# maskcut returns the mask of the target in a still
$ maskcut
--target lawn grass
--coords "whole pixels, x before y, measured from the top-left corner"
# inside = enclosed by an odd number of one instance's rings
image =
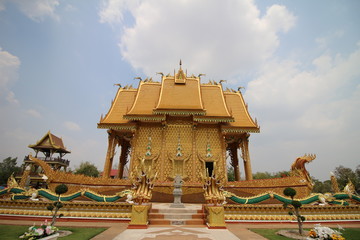
[[[342,236],[347,240],[358,240],[360,237],[360,228],[345,228],[345,230],[340,231],[342,232]]]
[[[4,225],[0,225],[0,233],[1,239],[6,240],[10,240],[19,239],[19,236],[23,234],[24,234],[25,231],[28,231],[29,226],[22,226]]]
[[[289,240],[290,238],[285,237],[277,235],[276,232],[277,232],[281,229],[248,229],[270,240]],[[342,236],[347,240],[359,240],[360,232],[360,228],[346,228],[345,230],[341,230]],[[292,229],[295,230],[297,229]],[[310,229],[305,229],[308,230]]]
[[[291,238],[289,238],[275,234],[275,233],[282,229],[248,229],[270,240],[288,240]],[[285,228],[284,230],[286,230]]]
[[[64,237],[59,238],[59,239],[64,240],[88,240],[106,230],[108,228],[87,228],[63,227],[59,227],[60,230],[67,230],[72,232],[72,234]],[[11,240],[18,239],[20,235],[21,235],[26,231],[28,230],[29,226],[6,225],[5,225],[0,225],[0,235],[1,240]]]

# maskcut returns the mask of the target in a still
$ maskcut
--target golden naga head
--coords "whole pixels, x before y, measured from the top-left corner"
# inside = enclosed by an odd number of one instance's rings
[[[154,181],[156,180],[157,176],[157,172],[153,172],[155,171],[151,168],[151,166],[146,167],[144,162],[145,160],[146,159],[142,159],[140,163],[140,167],[139,167],[137,172],[132,172],[132,176],[133,192],[132,200],[137,204],[139,205],[146,204],[151,200],[152,194],[152,190],[154,186]]]
[[[202,175],[202,178],[204,182],[203,188],[204,190],[204,195],[206,203],[212,205],[222,205],[226,203],[226,198],[220,178],[219,180],[215,174],[214,174],[210,177],[207,173],[206,176]]]
[[[355,193],[355,187],[351,180],[349,179],[348,178],[348,182],[344,188],[343,191],[344,192],[349,195],[351,195]]]
[[[301,176],[305,178],[307,182],[311,185],[313,184],[310,176],[308,172],[305,167],[305,164],[310,162],[314,160],[316,158],[316,154],[305,154],[305,155],[296,159],[291,166],[291,173],[289,173],[293,176]]]
[[[7,186],[10,190],[10,188],[14,188],[19,187],[19,185],[15,179],[14,174],[13,176],[13,172],[9,178],[8,178],[7,182]]]

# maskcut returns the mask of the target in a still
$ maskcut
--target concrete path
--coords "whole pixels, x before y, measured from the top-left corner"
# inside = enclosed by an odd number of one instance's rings
[[[205,227],[170,226],[159,226],[153,227],[151,226],[147,229],[127,229],[128,223],[91,222],[56,222],[58,227],[64,226],[79,227],[105,227],[109,229],[91,239],[96,240],[121,240],[125,239],[158,240],[219,240],[235,239],[248,240],[265,240],[265,238],[247,229],[251,228],[269,228],[276,229],[297,228],[297,224],[287,223],[231,223],[227,224],[227,229],[208,229]],[[42,223],[42,221],[4,220],[0,220],[0,225],[18,225],[31,226],[35,222],[36,226]],[[360,224],[343,222],[339,224],[340,225],[345,228],[360,228]],[[337,223],[324,223],[321,225],[335,228],[339,227]],[[310,228],[314,226],[314,223],[305,223],[303,228]]]
[[[196,239],[207,240],[236,240],[240,239],[232,233],[226,229],[209,229],[205,227],[196,227],[172,226],[167,227],[150,227],[147,229],[128,229],[123,232],[117,236],[114,240],[121,240],[125,239],[138,240],[148,240],[152,239],[161,240],[179,240],[177,239],[186,240],[192,240]]]

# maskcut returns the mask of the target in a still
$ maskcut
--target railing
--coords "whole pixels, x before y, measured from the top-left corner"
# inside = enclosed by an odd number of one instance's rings
[[[35,157],[38,159],[42,160],[46,162],[56,162],[66,164],[64,165],[69,166],[70,161],[66,159],[63,159],[59,157],[56,158],[52,157]],[[24,160],[30,160],[28,156],[25,156]]]

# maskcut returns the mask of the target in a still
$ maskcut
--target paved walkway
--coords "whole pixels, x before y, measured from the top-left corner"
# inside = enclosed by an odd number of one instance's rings
[[[156,227],[151,226],[147,229],[127,229],[128,223],[84,222],[58,222],[55,224],[59,227],[63,226],[80,227],[107,227],[108,229],[91,239],[94,240],[120,240],[127,239],[148,240],[152,239],[161,240],[174,240],[178,239],[185,240],[193,240],[197,239],[202,240],[235,240],[239,239],[244,240],[263,240],[266,239],[252,232],[245,228],[237,226],[239,224],[232,224],[228,225],[228,229],[209,229],[205,227],[168,226]],[[11,220],[0,220],[0,225],[19,225],[30,226],[34,224],[39,225],[44,221],[33,221]]]
[[[267,239],[249,230],[249,228],[265,228],[278,229],[297,228],[297,223],[233,223],[227,224],[227,229],[209,229],[205,227],[172,226],[154,227],[151,226],[147,229],[126,229],[128,224],[124,223],[120,224],[114,224],[107,230],[92,239],[93,240],[110,240],[108,239],[119,240],[127,239],[136,240],[175,240],[179,239],[184,240],[234,240],[238,239],[245,240],[265,240]],[[360,224],[356,223],[347,223],[345,222],[339,225],[345,228],[359,228]],[[324,223],[321,225],[337,228],[338,224]],[[314,223],[306,223],[303,228],[310,228],[314,226]]]
[[[244,240],[262,240],[266,239],[237,224],[228,224],[228,229],[209,229],[205,227],[169,226],[159,226],[153,227],[151,226],[147,229],[127,229],[128,223],[85,222],[58,222],[55,224],[59,227],[63,226],[80,227],[107,227],[108,229],[90,240],[121,240],[125,239],[138,240],[149,240],[153,239],[158,240],[175,240],[179,239],[184,240],[197,240],[195,239],[204,240],[235,240],[239,239]],[[33,221],[11,220],[0,220],[0,225],[19,225],[30,226],[34,224],[39,225],[44,221]]]
[[[249,228],[270,228],[274,229],[297,228],[297,224],[281,223],[233,223],[227,224],[227,229],[208,229],[205,227],[170,226],[154,227],[151,226],[147,229],[127,229],[128,223],[88,222],[57,222],[57,226],[88,227],[107,227],[108,229],[91,239],[94,240],[121,240],[125,239],[150,240],[173,240],[177,239],[186,240],[233,240],[237,239],[246,240],[264,240],[267,239],[247,229]],[[29,226],[33,224],[40,225],[41,221],[2,220],[0,221],[0,225],[22,225]],[[360,228],[360,223],[347,223],[345,222],[340,224],[343,228]],[[308,228],[313,227],[314,223],[305,223],[303,227]],[[336,223],[332,224],[323,224],[323,226],[327,226],[337,228],[338,226]]]

